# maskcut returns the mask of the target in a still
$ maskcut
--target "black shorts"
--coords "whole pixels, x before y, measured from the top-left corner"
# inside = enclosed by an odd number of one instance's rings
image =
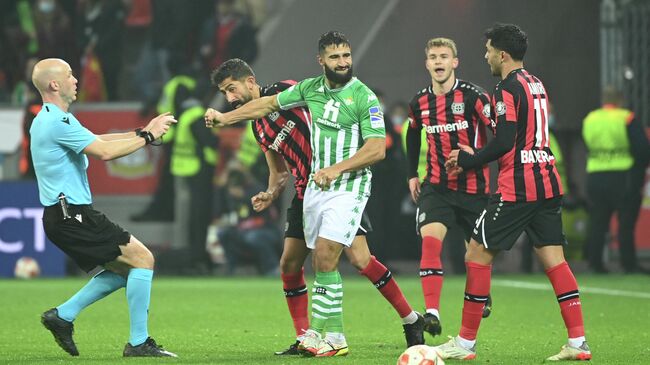
[[[434,222],[443,223],[448,229],[455,223],[461,227],[465,235],[465,239],[469,241],[473,229],[479,216],[486,206],[488,201],[488,196],[484,194],[469,194],[448,189],[425,181],[422,185],[418,201],[418,210],[416,216],[416,222],[418,235],[423,226]]]
[[[44,208],[43,221],[44,229],[47,236],[53,243],[75,261],[80,268],[88,272],[99,266],[115,260],[121,253],[119,246],[128,244],[131,234],[111,221],[102,213],[93,209],[92,205],[69,205],[69,211],[70,219],[64,220],[59,205]]]
[[[491,197],[486,209],[481,214],[473,231],[472,238],[486,247],[493,250],[510,250],[522,232],[526,232],[531,243],[535,246],[565,245],[566,241],[562,227],[562,197],[560,196],[544,200],[531,202],[506,202],[501,200],[501,194],[496,194]]]
[[[291,202],[291,206],[287,210],[287,216],[285,226],[285,238],[294,238],[304,240],[303,217],[303,199],[298,198],[296,194]],[[362,220],[356,236],[365,236],[367,233],[372,231],[372,226],[369,218],[366,212],[364,211],[362,216]]]

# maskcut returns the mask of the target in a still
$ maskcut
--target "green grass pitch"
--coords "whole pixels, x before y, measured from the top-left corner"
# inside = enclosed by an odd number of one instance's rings
[[[350,352],[348,357],[325,359],[274,356],[273,352],[289,345],[293,339],[293,331],[279,279],[237,278],[182,278],[158,277],[154,281],[150,311],[150,334],[167,349],[179,354],[180,359],[121,359],[121,353],[128,336],[128,313],[124,289],[86,309],[75,322],[75,338],[81,354],[77,359],[71,357],[58,348],[49,332],[40,325],[40,313],[63,302],[85,283],[85,279],[0,280],[0,364],[157,364],[161,363],[206,364],[299,364],[306,363],[393,365],[405,346],[400,321],[393,309],[365,278],[344,274],[344,320]],[[492,290],[494,309],[492,316],[482,322],[474,364],[540,364],[544,358],[557,352],[567,339],[558,305],[545,277],[541,275],[526,276],[494,275]],[[650,364],[650,279],[646,276],[600,276],[578,275],[587,333],[595,364]],[[443,336],[433,339],[427,335],[427,344],[438,344],[459,330],[465,276],[448,276],[444,284],[441,305]],[[400,286],[416,310],[422,310],[423,304],[419,280],[414,276],[397,275]]]

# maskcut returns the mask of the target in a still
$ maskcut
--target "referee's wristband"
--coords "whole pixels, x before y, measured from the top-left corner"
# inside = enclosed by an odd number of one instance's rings
[[[138,131],[136,129],[136,133],[138,133],[138,136],[144,138],[146,146],[152,144],[155,140],[155,138],[151,132],[142,130]]]

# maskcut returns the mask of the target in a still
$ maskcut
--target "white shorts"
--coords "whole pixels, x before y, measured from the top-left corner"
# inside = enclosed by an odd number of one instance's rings
[[[368,197],[361,194],[344,191],[325,191],[317,190],[307,187],[304,198],[303,207],[303,225],[306,243],[308,248],[314,249],[318,236],[341,244],[347,247],[350,247],[359,229]]]

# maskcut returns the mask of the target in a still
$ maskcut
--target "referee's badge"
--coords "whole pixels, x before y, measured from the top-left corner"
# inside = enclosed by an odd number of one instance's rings
[[[426,213],[425,212],[421,213],[418,217],[419,224],[420,223],[421,223],[425,221],[426,217]]]

